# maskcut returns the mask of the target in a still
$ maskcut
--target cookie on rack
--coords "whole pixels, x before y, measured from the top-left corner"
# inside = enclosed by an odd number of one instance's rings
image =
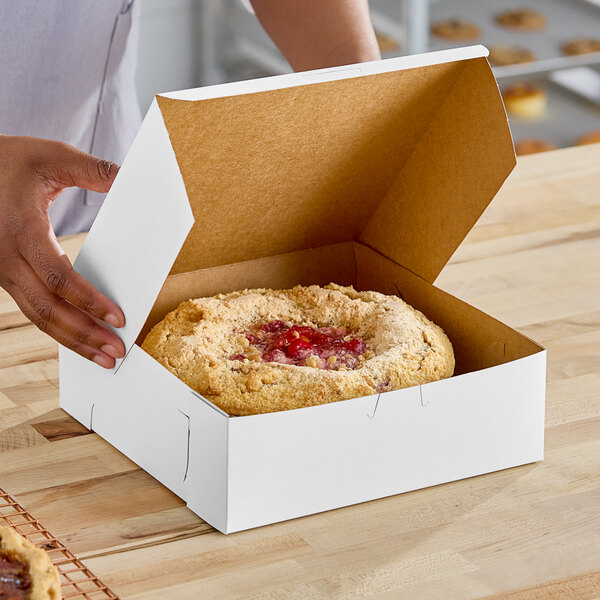
[[[535,54],[530,50],[526,48],[518,46],[499,46],[490,47],[489,60],[492,65],[499,66],[505,66],[535,61],[536,57]]]
[[[185,301],[152,328],[142,344],[143,349],[189,386],[231,415],[251,415],[306,407],[390,391],[450,377],[454,370],[454,356],[452,346],[444,331],[398,297],[371,291],[358,292],[351,287],[330,284],[324,287],[315,285],[282,290],[250,289]]]
[[[536,118],[541,116],[545,111],[547,104],[547,95],[544,90],[529,83],[525,82],[518,82],[507,88],[502,91],[502,95],[506,109],[511,114],[526,118]]]
[[[10,600],[60,600],[61,596],[59,575],[48,554],[42,549],[37,547],[21,535],[14,528],[0,526],[0,598],[6,598]]]
[[[432,25],[431,30],[432,34],[440,38],[451,41],[467,41],[477,39],[481,37],[481,31],[479,27],[473,23],[462,19],[450,19],[438,22]]]
[[[496,23],[504,27],[514,30],[527,32],[543,30],[548,23],[544,14],[535,10],[527,8],[518,8],[499,13],[495,18]]]
[[[600,52],[600,39],[596,38],[575,38],[562,44],[561,48],[564,54],[569,55],[579,55],[591,53]]]
[[[531,138],[532,139],[522,139],[515,142],[515,151],[518,156],[520,156],[542,152],[554,150],[557,148],[555,145],[544,140]]]

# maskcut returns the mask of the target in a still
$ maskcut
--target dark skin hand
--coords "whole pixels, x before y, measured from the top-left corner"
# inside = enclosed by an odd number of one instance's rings
[[[118,328],[124,326],[125,320],[122,310],[75,271],[57,241],[48,217],[48,208],[65,187],[76,186],[103,193],[108,191],[118,170],[116,165],[99,159],[64,143],[33,138],[0,136],[0,284],[14,299],[25,315],[36,325],[66,347],[106,368],[113,368],[116,358],[124,356],[124,345],[115,333],[102,325],[102,321]],[[251,0],[257,16],[267,32],[296,71],[375,60],[381,57],[370,19],[368,0]]]
[[[104,322],[118,328],[125,324],[125,318],[119,307],[74,270],[69,260],[58,243],[48,217],[48,208],[66,187],[76,186],[103,193],[109,190],[119,168],[114,164],[97,158],[61,142],[35,138],[0,135],[0,274],[0,285],[11,295],[25,315],[40,329],[68,348],[106,368],[114,367],[115,359],[125,355],[125,346],[115,333],[100,323]]]

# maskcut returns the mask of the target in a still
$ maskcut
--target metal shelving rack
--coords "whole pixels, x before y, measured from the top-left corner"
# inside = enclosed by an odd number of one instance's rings
[[[503,39],[507,43],[528,43],[540,51],[540,58],[534,62],[493,68],[498,79],[535,73],[545,73],[566,68],[600,64],[600,53],[572,56],[561,55],[557,42],[579,36],[599,37],[600,31],[600,0],[528,0],[524,3],[529,7],[538,9],[548,15],[548,27],[542,31],[530,33],[513,31],[496,25],[493,19],[495,14],[524,4],[519,0],[371,0],[371,13],[375,29],[398,41],[399,49],[388,55],[412,54],[462,45],[466,42],[453,43],[430,36],[430,25],[432,21],[465,15],[468,20],[476,21],[482,28],[482,39],[472,41],[492,45]],[[289,72],[290,68],[260,27],[251,11],[249,0],[203,0],[203,57],[206,73],[219,71],[216,61],[216,31],[220,28],[227,40],[227,45],[233,45],[228,54],[241,55],[270,74]]]
[[[548,95],[548,108],[538,119],[527,119],[509,115],[514,138],[540,138],[559,146],[572,145],[577,137],[592,130],[600,130],[600,52],[571,56],[563,55],[561,45],[567,40],[580,37],[598,38],[600,34],[600,0],[402,0],[405,35],[402,51],[406,53],[421,52],[459,46],[469,43],[482,43],[487,46],[502,45],[524,46],[532,50],[538,59],[532,62],[505,66],[493,66],[493,71],[502,89],[515,82],[524,80],[543,88]],[[543,30],[532,32],[514,31],[498,25],[493,18],[499,13],[523,6],[541,11],[547,18],[547,25]],[[481,38],[472,42],[451,42],[439,39],[430,34],[431,23],[451,18],[462,18],[475,23],[481,28]],[[397,0],[370,0],[379,22],[383,17],[393,19],[399,13]]]
[[[370,0],[372,21],[376,30],[397,43],[397,49],[384,53],[385,57],[417,53],[478,43],[491,47],[495,45],[515,45],[529,47],[538,58],[534,62],[505,66],[494,66],[493,70],[502,87],[518,80],[527,80],[543,87],[549,96],[549,108],[541,119],[531,121],[510,117],[515,137],[547,137],[558,146],[570,145],[577,136],[593,129],[600,129],[600,92],[593,92],[596,87],[600,88],[600,52],[575,56],[562,55],[560,44],[575,37],[600,37],[600,0]],[[230,80],[291,72],[290,68],[252,14],[248,0],[203,0],[203,83],[208,84]],[[547,16],[548,24],[543,30],[531,33],[511,30],[500,26],[494,21],[495,14],[524,5],[540,11]],[[453,42],[436,38],[430,34],[431,23],[445,19],[459,17],[475,22],[481,29],[480,40]]]

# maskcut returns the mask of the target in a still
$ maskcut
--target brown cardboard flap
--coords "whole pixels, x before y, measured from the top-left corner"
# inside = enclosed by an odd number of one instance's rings
[[[256,93],[193,102],[159,97],[158,101],[185,184],[196,222],[171,272],[178,273],[356,239],[397,176],[440,106],[452,89],[468,61],[450,63]]]
[[[510,132],[500,94],[486,58],[470,60],[462,75],[421,137],[409,159],[361,235],[360,240],[432,283],[483,212],[516,164]]]
[[[183,178],[195,221],[173,268],[175,274],[358,239],[432,282],[516,164],[509,129],[498,88],[485,57],[255,93],[196,101],[157,98]]]

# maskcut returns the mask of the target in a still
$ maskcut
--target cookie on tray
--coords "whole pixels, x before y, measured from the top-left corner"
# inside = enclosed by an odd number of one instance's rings
[[[547,95],[544,90],[529,83],[525,82],[518,82],[503,90],[502,94],[506,109],[511,114],[526,118],[536,118],[542,115],[546,109],[547,101]]]
[[[561,47],[564,54],[569,55],[577,55],[600,52],[600,38],[575,38],[564,43]]]
[[[371,291],[359,292],[350,287],[330,284],[326,286],[298,286],[287,290],[250,289],[185,301],[151,329],[142,345],[143,349],[193,389],[231,415],[248,415],[300,408],[379,393],[434,381],[451,376],[454,370],[454,357],[452,345],[442,329],[398,297]]]
[[[576,139],[575,144],[578,145],[586,145],[591,144],[600,143],[600,130],[594,130],[580,136]]]
[[[477,39],[481,37],[481,31],[479,27],[473,23],[462,19],[448,19],[450,20],[441,21],[432,25],[431,30],[432,34],[440,38],[452,41],[465,41]]]
[[[392,37],[388,35],[377,30],[375,30],[376,38],[381,54],[385,54],[397,51],[400,49],[400,45],[398,41]]]
[[[517,46],[494,46],[490,48],[489,60],[492,65],[499,66],[504,66],[530,62],[534,61],[536,58],[535,54],[530,50],[526,48]]]
[[[545,28],[548,23],[544,14],[535,10],[527,8],[518,8],[499,13],[495,18],[496,23],[504,27],[515,30],[528,32],[541,30]]]
[[[515,151],[518,156],[520,156],[553,150],[557,148],[555,145],[544,140],[531,138],[533,139],[523,139],[515,142]]]
[[[31,543],[12,528],[0,526],[0,597],[9,600],[60,600],[61,596],[59,575],[47,552]]]

